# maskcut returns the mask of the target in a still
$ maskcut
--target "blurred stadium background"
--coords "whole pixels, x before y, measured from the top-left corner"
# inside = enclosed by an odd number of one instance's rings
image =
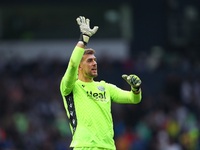
[[[83,1],[79,0],[0,0],[0,7],[0,129],[0,150],[68,150],[71,139],[71,134],[59,89],[60,81],[66,69],[70,55],[79,37],[79,28],[75,20],[80,14],[91,19],[91,27],[97,24],[100,28],[96,35],[90,39],[88,46],[96,50],[99,74],[96,80],[104,80],[114,84],[121,88],[129,90],[129,86],[120,76],[125,73],[138,75],[142,81],[143,98],[140,104],[134,105],[112,103],[112,110],[117,150],[199,150],[200,104],[200,15],[200,0],[134,0],[130,1],[108,0]]]

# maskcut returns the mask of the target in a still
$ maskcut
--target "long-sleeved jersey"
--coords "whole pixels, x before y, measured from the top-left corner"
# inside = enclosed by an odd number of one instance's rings
[[[65,108],[70,121],[70,125],[73,137],[70,147],[96,147],[108,149],[116,149],[113,138],[114,134],[113,128],[113,124],[111,112],[111,102],[124,103],[139,103],[141,100],[141,91],[138,95],[130,91],[126,91],[119,88],[112,84],[106,83],[105,81],[97,82],[96,81],[90,82],[83,82],[77,78],[78,71],[78,67],[84,52],[84,49],[79,47],[75,47],[69,62],[68,67],[65,74],[62,79],[60,87],[61,92]]]

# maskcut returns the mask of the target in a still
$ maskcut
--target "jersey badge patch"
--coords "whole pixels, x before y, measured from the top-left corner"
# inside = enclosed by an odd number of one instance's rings
[[[98,86],[97,88],[101,91],[104,92],[105,90],[106,89],[102,86]]]

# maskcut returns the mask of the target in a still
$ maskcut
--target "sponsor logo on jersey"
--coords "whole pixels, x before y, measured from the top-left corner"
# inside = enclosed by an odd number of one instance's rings
[[[105,103],[109,101],[106,99],[106,92],[105,91],[103,92],[98,93],[96,92],[91,91],[87,91],[87,96],[90,97],[94,98],[95,100],[100,101]]]

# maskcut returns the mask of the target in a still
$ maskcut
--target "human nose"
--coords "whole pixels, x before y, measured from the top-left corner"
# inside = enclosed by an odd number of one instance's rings
[[[93,62],[93,65],[97,65],[97,63],[95,59]]]

